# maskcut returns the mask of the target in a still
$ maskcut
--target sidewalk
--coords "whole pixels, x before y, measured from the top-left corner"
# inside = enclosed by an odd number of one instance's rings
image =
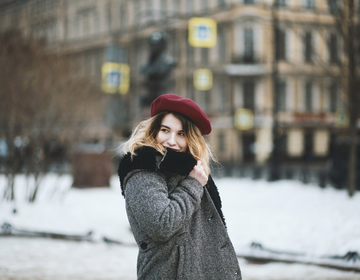
[[[2,280],[122,280],[136,280],[136,266],[137,248],[134,246],[128,246],[110,245],[103,243],[93,243],[31,238],[12,238],[0,238],[0,274]],[[306,265],[292,264],[271,263],[263,265],[249,264],[244,259],[239,259],[240,264],[244,280],[354,280],[360,280],[360,274],[356,274]]]

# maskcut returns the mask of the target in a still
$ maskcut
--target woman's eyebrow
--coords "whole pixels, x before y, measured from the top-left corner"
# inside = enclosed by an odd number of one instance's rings
[[[170,127],[169,127],[165,125],[161,125],[161,127],[164,127],[170,130]]]
[[[161,125],[161,127],[163,127],[169,130],[171,130],[171,128],[165,125]],[[182,130],[177,131],[179,132],[184,132],[183,128]]]

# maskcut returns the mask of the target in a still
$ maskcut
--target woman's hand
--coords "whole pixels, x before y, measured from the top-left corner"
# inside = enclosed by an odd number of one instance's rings
[[[205,186],[207,184],[208,178],[208,177],[205,172],[201,163],[201,161],[197,161],[197,165],[195,165],[193,169],[188,175],[198,180],[202,186]]]

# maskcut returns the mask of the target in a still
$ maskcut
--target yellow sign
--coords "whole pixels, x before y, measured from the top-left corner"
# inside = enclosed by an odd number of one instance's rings
[[[252,128],[253,128],[254,122],[254,116],[252,110],[243,108],[240,108],[236,110],[234,119],[235,127],[239,129],[240,130],[248,130]]]
[[[203,47],[210,48],[216,46],[217,26],[216,21],[210,18],[191,18],[189,21],[189,36],[188,41],[189,39],[189,44],[193,46],[194,47]]]
[[[105,62],[102,67],[102,83],[101,87],[104,92],[109,93],[115,93],[119,92],[121,94],[125,94],[129,91],[130,77],[129,79],[130,73],[130,67],[126,64],[122,64],[110,62]]]
[[[213,77],[212,72],[208,69],[198,69],[194,71],[193,81],[194,83],[194,87],[198,90],[204,91],[209,90],[212,88],[213,82]]]
[[[335,117],[336,115],[336,123],[338,127],[348,127],[349,123],[349,119],[347,111],[344,109],[338,109],[336,112]]]

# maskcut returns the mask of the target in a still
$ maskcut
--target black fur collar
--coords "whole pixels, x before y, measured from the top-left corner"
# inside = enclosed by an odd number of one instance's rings
[[[164,155],[160,153],[155,149],[151,147],[143,146],[135,151],[136,155],[131,158],[131,154],[127,153],[120,162],[118,170],[118,174],[120,178],[121,187],[123,192],[123,183],[126,176],[130,171],[137,169],[141,169],[180,174],[181,175],[188,175],[195,165],[197,161],[189,154],[177,152],[167,149]],[[158,165],[157,163],[157,157],[162,158]]]
[[[164,172],[165,173],[175,173],[181,175],[188,175],[197,162],[190,154],[177,152],[167,149],[164,156],[155,149],[151,147],[143,146],[135,151],[136,155],[131,158],[131,154],[127,153],[121,160],[119,164],[118,171],[122,193],[125,197],[124,186],[124,180],[127,174],[133,170],[141,169]],[[225,226],[225,220],[221,208],[221,200],[216,185],[210,175],[206,187],[219,214]],[[160,163],[157,157],[161,158]]]

